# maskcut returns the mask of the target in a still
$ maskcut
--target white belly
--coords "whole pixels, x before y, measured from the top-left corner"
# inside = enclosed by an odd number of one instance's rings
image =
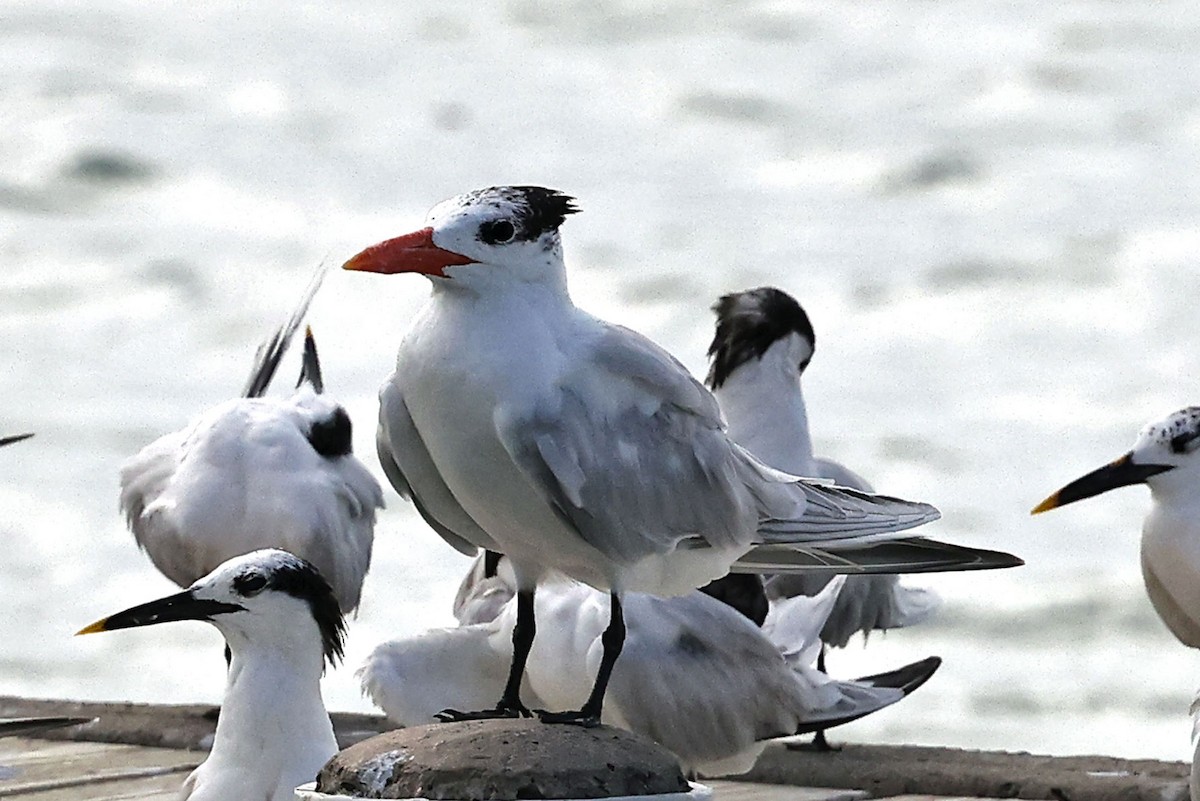
[[[1157,506],[1145,520],[1141,545],[1141,558],[1143,574],[1152,604],[1162,620],[1179,640],[1190,647],[1200,648],[1200,530],[1183,515],[1166,514]]]

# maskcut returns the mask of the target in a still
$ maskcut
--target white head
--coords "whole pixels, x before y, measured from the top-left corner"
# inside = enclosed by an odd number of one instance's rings
[[[234,654],[245,648],[302,649],[332,665],[342,657],[345,626],[343,616],[328,583],[310,563],[289,553],[273,549],[263,549],[228,560],[183,592],[124,610],[87,626],[78,633],[83,634],[183,620],[203,620],[219,628]]]
[[[578,211],[572,198],[557,191],[535,186],[498,186],[469,192],[439,203],[430,211],[423,229],[381,243],[364,250],[345,264],[344,269],[390,274],[408,272],[424,274],[439,283],[473,287],[485,286],[494,282],[562,282],[562,252],[559,228],[567,216]]]
[[[1035,514],[1103,493],[1118,487],[1139,483],[1146,483],[1154,495],[1171,495],[1182,491],[1190,496],[1195,494],[1200,475],[1200,407],[1189,407],[1173,413],[1160,422],[1149,424],[1141,431],[1132,450],[1110,463],[1068,484],[1047,498],[1033,510]]]
[[[807,315],[798,302],[788,294],[773,287],[762,287],[722,296],[713,307],[717,317],[715,336],[708,350],[711,364],[706,383],[714,390],[719,389],[740,368],[750,365],[762,370],[772,370],[798,380],[815,354],[815,333]]]

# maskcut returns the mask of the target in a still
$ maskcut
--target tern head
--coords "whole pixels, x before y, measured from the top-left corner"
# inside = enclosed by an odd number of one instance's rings
[[[765,356],[770,350],[771,360],[785,370],[794,370],[797,378],[807,367],[815,351],[815,333],[807,314],[797,301],[785,292],[773,287],[760,287],[752,290],[722,296],[712,307],[717,316],[715,336],[708,350],[711,366],[706,380],[711,389],[719,389],[738,368],[749,363],[766,363]]]
[[[418,273],[435,278],[467,283],[490,278],[500,267],[504,278],[531,281],[541,280],[550,271],[561,270],[562,256],[559,228],[567,216],[578,211],[572,198],[555,190],[532,186],[499,186],[473,191],[441,202],[430,211],[425,226],[418,231],[385,241],[364,250],[343,265],[344,269],[382,273]]]
[[[1147,425],[1140,433],[1133,449],[1112,462],[1073,481],[1052,494],[1031,511],[1036,514],[1103,493],[1118,487],[1141,483],[1146,483],[1154,494],[1181,489],[1189,494],[1194,493],[1197,478],[1191,474],[1200,468],[1200,407],[1189,407],[1169,415],[1165,420]]]
[[[297,639],[310,639],[312,648],[319,648],[324,661],[332,665],[342,658],[345,629],[344,617],[328,583],[310,563],[283,550],[263,549],[228,560],[183,592],[133,607],[99,620],[77,632],[84,634],[184,620],[208,621],[219,629],[235,653],[246,643],[292,647]]]

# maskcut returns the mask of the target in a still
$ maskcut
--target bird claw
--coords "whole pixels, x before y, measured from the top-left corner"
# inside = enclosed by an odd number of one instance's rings
[[[502,719],[515,719],[523,717],[531,717],[532,713],[522,704],[513,705],[502,703],[493,709],[476,711],[462,711],[454,709],[445,709],[435,714],[434,718],[438,721],[444,723],[477,720]]]
[[[600,725],[600,716],[595,714],[581,710],[558,712],[552,712],[545,710],[536,710],[536,714],[540,721],[547,724],[562,724],[575,725],[587,728],[593,728]]]

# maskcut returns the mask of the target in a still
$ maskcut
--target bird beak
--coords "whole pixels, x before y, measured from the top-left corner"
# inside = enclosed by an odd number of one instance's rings
[[[324,389],[323,384],[323,379],[314,337],[310,326],[306,326],[306,331],[302,361],[301,372],[297,387],[308,381],[316,394],[322,394]]]
[[[472,259],[443,249],[433,243],[433,228],[427,227],[416,232],[382,242],[364,250],[345,263],[343,269],[387,274],[412,273],[444,277],[444,267],[474,263]]]
[[[215,600],[198,598],[193,595],[191,589],[183,592],[133,607],[97,621],[78,631],[76,635],[80,635],[182,620],[197,620],[210,621],[215,615],[239,611],[244,611],[244,607]]]
[[[1171,465],[1137,464],[1132,461],[1133,453],[1129,452],[1116,460],[1066,485],[1040,503],[1032,510],[1031,514],[1037,514],[1080,500],[1095,496],[1115,488],[1144,482],[1150,477],[1175,468]]]

